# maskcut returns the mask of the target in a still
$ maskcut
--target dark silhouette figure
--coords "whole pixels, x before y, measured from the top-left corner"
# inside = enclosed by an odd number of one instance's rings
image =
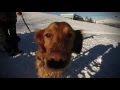
[[[16,31],[16,27],[17,17],[16,12],[0,12],[0,27],[3,29],[1,30],[2,32],[3,45],[7,53],[11,56],[15,55],[22,52],[23,51],[19,50],[18,45],[19,40],[20,42],[20,38],[17,36]]]

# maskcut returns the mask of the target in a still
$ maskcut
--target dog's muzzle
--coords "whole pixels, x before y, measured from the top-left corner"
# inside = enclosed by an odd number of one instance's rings
[[[64,69],[67,65],[70,60],[69,58],[65,57],[65,55],[63,55],[63,53],[58,52],[54,52],[50,54],[49,58],[46,63],[47,67],[53,69]]]

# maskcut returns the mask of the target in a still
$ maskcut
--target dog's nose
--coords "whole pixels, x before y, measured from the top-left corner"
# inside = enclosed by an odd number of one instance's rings
[[[49,60],[47,62],[47,66],[50,68],[57,69],[61,69],[65,67],[67,62],[65,61],[67,61],[63,54],[58,52],[53,52],[55,53],[51,53]]]
[[[57,62],[58,61],[59,62],[60,61],[64,61],[65,59],[64,55],[62,53],[58,52],[53,52],[55,53],[51,53],[50,58],[51,59]]]

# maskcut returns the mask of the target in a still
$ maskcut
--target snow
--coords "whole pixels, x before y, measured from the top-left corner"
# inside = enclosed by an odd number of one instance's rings
[[[104,34],[104,33],[109,34],[113,34],[117,35],[115,34],[120,34],[119,31],[120,31],[119,28],[116,28],[105,25],[91,23],[78,21],[69,19],[68,18],[64,18],[56,15],[46,14],[46,13],[30,12],[26,12],[28,13],[23,13],[25,20],[26,18],[27,23],[32,30],[33,32],[36,28],[40,28],[42,29],[49,25],[51,22],[58,21],[65,21],[69,23],[74,29],[79,30],[79,29],[83,30],[83,34],[85,32],[89,33],[93,33]],[[23,20],[22,22],[21,17],[18,17],[18,21],[19,21],[18,23],[23,25]],[[26,29],[26,28],[27,27],[23,28]]]
[[[33,36],[34,38],[34,32],[37,28],[42,29],[52,22],[57,21],[63,21],[67,22],[76,30],[81,30],[83,34],[84,37],[83,46],[81,53],[79,54],[72,53],[71,62],[67,72],[65,76],[67,78],[103,78],[120,77],[120,69],[119,71],[120,65],[120,59],[119,55],[120,51],[120,28],[117,28],[110,26],[99,24],[85,22],[77,21],[65,18],[55,15],[39,12],[23,12],[23,15],[28,25],[32,32],[30,33],[24,24],[20,16],[18,16],[17,28],[17,32],[21,39],[19,46],[23,51],[23,53],[17,55],[12,57],[10,57],[4,52],[0,52],[0,77],[5,78],[37,78],[35,67],[35,52],[37,48]],[[1,47],[0,50],[4,50]]]
[[[104,20],[99,20],[95,22],[97,23],[119,23],[120,25],[120,19],[102,19]]]
[[[115,18],[117,19],[108,19],[100,20],[96,21],[96,23],[110,25],[108,26],[113,26],[119,28],[120,28],[120,18]]]

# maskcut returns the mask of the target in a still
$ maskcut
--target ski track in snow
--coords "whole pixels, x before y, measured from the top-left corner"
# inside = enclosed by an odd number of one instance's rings
[[[120,50],[120,29],[105,25],[91,23],[76,21],[60,17],[60,16],[36,12],[23,12],[23,15],[29,27],[32,31],[32,33],[29,32],[23,22],[20,16],[18,16],[17,28],[17,32],[18,34],[21,38],[21,43],[20,41],[19,46],[23,51],[24,52],[13,57],[8,57],[8,56],[5,52],[1,53],[0,54],[0,59],[1,57],[0,64],[0,77],[6,78],[37,78],[34,61],[35,59],[35,52],[37,48],[37,47],[34,41],[34,32],[36,28],[42,29],[46,27],[50,23],[56,21],[65,21],[69,23],[73,28],[74,29],[78,30],[82,30],[84,38],[82,52],[79,54],[72,53],[71,62],[68,69],[67,73],[65,74],[65,78],[105,78],[116,77],[120,77],[120,69],[119,71],[120,65],[120,60],[119,56]]]

